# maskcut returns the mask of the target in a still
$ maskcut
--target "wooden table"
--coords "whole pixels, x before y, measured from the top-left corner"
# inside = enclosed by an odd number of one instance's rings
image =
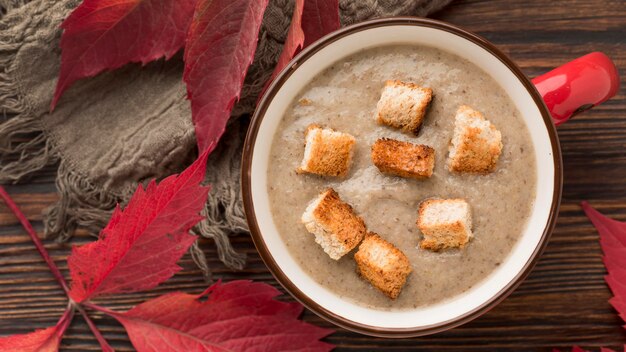
[[[595,349],[602,345],[619,349],[626,343],[624,323],[607,302],[611,295],[603,279],[605,273],[597,234],[579,207],[581,200],[588,200],[601,211],[618,219],[626,220],[626,91],[623,87],[614,99],[559,128],[565,171],[564,193],[559,219],[547,249],[527,280],[507,299],[487,314],[461,327],[428,337],[392,340],[368,337],[340,329],[327,340],[338,346],[337,351],[381,349],[385,350],[464,351],[508,350],[513,351],[548,350],[553,347],[564,348],[576,344]],[[603,51],[615,60],[622,76],[626,81],[626,1],[458,1],[433,17],[462,26],[491,40],[512,57],[529,76],[535,76],[571,59],[595,50]],[[65,308],[66,299],[21,227],[4,206],[0,204],[0,335],[22,333],[54,324]],[[26,183],[7,187],[40,234],[42,230],[41,211],[56,199],[54,181],[55,167],[50,167],[39,173]],[[124,310],[151,297],[175,290],[198,293],[206,287],[201,274],[186,255],[181,264],[185,269],[163,285],[147,293],[115,296],[99,300],[102,305],[117,310]],[[230,272],[217,261],[212,243],[204,242],[215,276],[228,280],[246,278],[277,285],[257,254],[249,237],[244,235],[234,238],[234,246],[248,254],[249,262],[245,270],[238,273]],[[77,316],[62,341],[62,351],[99,350],[98,345],[81,317]],[[92,317],[113,347],[120,352],[133,350],[123,329],[114,319],[93,313]],[[71,246],[46,242],[46,247],[68,278],[66,259]],[[307,310],[304,319],[319,326],[333,327]],[[72,243],[78,244],[93,240],[85,234],[78,234]]]

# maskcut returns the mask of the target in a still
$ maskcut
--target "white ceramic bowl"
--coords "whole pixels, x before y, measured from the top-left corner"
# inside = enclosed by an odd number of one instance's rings
[[[246,213],[255,244],[261,256],[278,281],[297,299],[317,314],[345,328],[370,335],[400,337],[421,335],[441,331],[462,324],[485,312],[507,296],[528,274],[544,248],[555,223],[561,196],[562,174],[561,154],[555,129],[548,110],[533,85],[515,64],[489,42],[466,31],[442,22],[413,18],[391,18],[370,21],[347,27],[324,38],[300,53],[273,83],[258,106],[248,133],[244,149],[242,183]],[[487,277],[468,291],[444,302],[420,308],[403,311],[385,311],[367,308],[341,298],[309,277],[293,258],[280,236],[272,218],[267,187],[267,174],[270,149],[275,132],[290,103],[307,83],[332,64],[361,50],[391,44],[403,44],[435,47],[467,59],[491,75],[508,93],[518,109],[530,132],[537,162],[537,188],[536,197],[526,229],[504,262]]]

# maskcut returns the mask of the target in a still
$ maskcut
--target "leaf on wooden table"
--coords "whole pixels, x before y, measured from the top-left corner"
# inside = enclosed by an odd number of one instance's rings
[[[582,205],[584,211],[598,231],[600,238],[600,243],[604,253],[603,260],[608,273],[604,278],[613,293],[614,297],[609,301],[613,307],[617,310],[622,320],[626,321],[626,261],[625,257],[626,251],[626,223],[614,220],[605,216],[590,206],[587,202],[583,202]]]
[[[72,281],[70,295],[77,303],[102,294],[140,291],[152,288],[169,278],[181,269],[176,263],[197,238],[187,233],[201,218],[199,213],[206,201],[209,188],[199,185],[204,180],[208,152],[204,152],[196,161],[180,174],[169,176],[157,185],[153,179],[145,189],[140,185],[123,211],[117,206],[108,224],[102,231],[98,240],[92,243],[78,247],[74,247],[68,261]]]
[[[319,340],[333,332],[296,320],[303,310],[301,304],[281,302],[273,299],[281,293],[270,285],[242,280],[222,284],[218,282],[199,295],[192,295],[180,292],[167,294],[145,302],[124,313],[119,313],[103,309],[102,311],[116,318],[125,328],[135,348],[140,352],[151,351],[167,352],[182,351],[328,351],[335,347]]]
[[[5,337],[0,337],[0,351],[5,352],[54,352],[58,351],[60,342],[65,331],[71,322],[75,311],[69,306],[55,326],[42,329],[26,334],[18,335],[13,335]]]
[[[304,48],[327,34],[340,28],[341,26],[339,15],[339,0],[306,0],[302,15],[302,27],[305,35]]]
[[[62,24],[63,32],[60,43],[62,51],[60,73],[51,107],[52,111],[64,91],[78,79],[93,76],[105,70],[118,68],[130,62],[140,62],[144,64],[162,57],[168,59],[183,46],[187,30],[192,18],[196,0],[84,0],[69,16]]]
[[[234,104],[238,100],[246,73],[253,60],[256,49],[259,30],[268,0],[198,0],[193,20],[189,28],[184,54],[185,66],[183,78],[187,85],[188,97],[191,101],[192,113],[199,150],[204,151],[211,148],[222,135]]]

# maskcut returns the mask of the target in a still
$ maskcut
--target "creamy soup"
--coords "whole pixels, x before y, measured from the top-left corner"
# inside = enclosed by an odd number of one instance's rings
[[[464,292],[488,276],[507,256],[524,230],[535,198],[536,180],[536,164],[530,135],[518,111],[505,91],[485,72],[466,60],[452,54],[432,48],[409,46],[392,46],[366,50],[339,61],[316,77],[299,93],[288,109],[273,138],[267,184],[274,221],[292,256],[313,279],[340,296],[364,306],[380,309],[407,309],[436,303]],[[308,203],[327,187],[333,187],[345,202],[349,203],[364,220],[369,230],[377,233],[405,253],[413,269],[399,297],[392,301],[357,275],[353,257],[355,250],[336,261],[329,258],[299,220]],[[455,112],[463,103],[481,111],[502,133],[503,150],[495,172],[486,176],[451,174],[446,167],[448,146],[452,136]],[[471,205],[474,237],[465,248],[433,252],[418,247],[422,236],[416,225],[418,206],[421,201],[430,197],[445,198],[465,198]],[[391,78],[433,88],[434,98],[418,137],[377,124],[373,118],[384,82]],[[313,123],[351,134],[357,139],[353,163],[347,177],[341,179],[296,173],[304,152],[304,136],[306,127]],[[381,136],[434,147],[436,155],[434,174],[430,179],[418,180],[383,175],[371,162],[370,146]]]

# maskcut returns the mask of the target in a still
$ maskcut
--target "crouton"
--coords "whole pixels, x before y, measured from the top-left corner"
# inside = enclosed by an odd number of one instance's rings
[[[343,177],[348,173],[352,160],[355,138],[349,134],[339,132],[326,128],[323,129],[316,125],[310,125],[306,131],[304,156],[301,165],[297,170],[298,173],[311,173],[324,176],[336,176]]]
[[[437,251],[445,248],[464,247],[473,236],[471,229],[472,223],[470,208],[468,203],[463,199],[431,199],[420,203],[417,225],[424,237],[420,244],[421,248]]]
[[[502,149],[501,134],[492,123],[485,119],[481,113],[467,106],[461,106],[457,111],[455,119],[455,126],[453,136],[449,150],[448,167],[450,171],[471,173],[486,174],[494,171]]]
[[[358,216],[354,212],[350,205],[342,201],[337,193],[334,189],[330,188],[324,191],[315,199],[310,203],[301,218],[302,221],[309,232],[315,235],[315,240],[332,259],[337,260],[357,246],[366,234],[366,227],[363,220]]]
[[[433,148],[425,145],[416,145],[411,143],[385,138],[377,140],[373,145],[371,151],[371,157],[375,166],[383,173],[409,178],[420,179],[428,178],[432,176],[435,162],[435,152]]]
[[[354,257],[357,265],[357,271],[362,277],[370,282],[375,287],[391,299],[397,298],[408,277],[412,270],[408,258],[398,249],[392,244],[384,240],[375,233],[368,233]]]
[[[385,84],[379,101],[377,105],[376,119],[378,123],[401,129],[405,132],[418,135],[425,115],[428,107],[432,99],[432,89],[418,86],[412,83],[407,83],[395,80],[388,80]]]

